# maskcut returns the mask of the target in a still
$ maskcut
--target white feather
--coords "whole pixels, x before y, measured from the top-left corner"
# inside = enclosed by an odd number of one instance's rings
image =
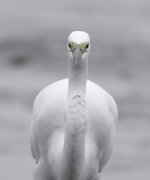
[[[71,108],[80,108],[76,111],[72,110],[74,115],[68,118],[67,122],[65,122],[67,112],[71,112],[68,108],[68,90],[69,88],[68,79],[64,79],[51,84],[39,93],[34,102],[33,111],[34,118],[32,123],[31,136],[31,147],[33,156],[38,164],[35,173],[35,180],[79,180],[98,179],[102,169],[109,159],[112,151],[115,131],[115,123],[117,119],[118,113],[117,107],[115,102],[111,95],[108,94],[103,88],[88,80],[86,86],[85,103],[83,98],[80,102],[76,101],[74,106],[71,103]],[[72,120],[76,120],[73,126],[75,133],[73,133],[73,129],[70,129],[68,136],[66,127],[72,128]],[[83,131],[78,130],[78,128],[82,128],[83,125]],[[66,141],[67,148],[64,147]],[[73,92],[79,94],[78,91]],[[79,105],[77,104],[81,104],[81,110]]]
[[[74,42],[78,44],[87,42],[88,44],[90,41],[90,39],[88,33],[80,31],[74,31],[69,35],[68,40],[68,42]]]

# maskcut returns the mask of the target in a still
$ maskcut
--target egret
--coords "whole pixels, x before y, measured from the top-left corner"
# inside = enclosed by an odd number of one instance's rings
[[[33,119],[31,129],[31,146],[32,154],[36,162],[36,166],[34,174],[34,180],[99,180],[102,169],[108,161],[112,153],[113,143],[115,132],[115,126],[118,115],[117,106],[112,96],[99,86],[88,79],[88,58],[90,50],[90,38],[87,32],[80,31],[74,31],[69,35],[67,44],[68,58],[68,78],[60,80],[44,88],[36,97],[33,107]]]

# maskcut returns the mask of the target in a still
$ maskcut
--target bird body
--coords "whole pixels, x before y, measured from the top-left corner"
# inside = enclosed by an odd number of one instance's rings
[[[87,61],[84,60],[79,62],[80,56],[75,54],[75,57],[71,56],[73,60],[69,63],[69,78],[58,81],[48,86],[39,93],[34,102],[33,111],[34,120],[32,121],[31,136],[31,148],[34,159],[35,158],[37,165],[35,172],[35,180],[86,180],[99,179],[99,175],[102,169],[109,159],[112,151],[114,135],[115,133],[115,123],[118,113],[116,104],[112,96],[99,86],[85,78],[87,78],[87,66],[86,68]]]

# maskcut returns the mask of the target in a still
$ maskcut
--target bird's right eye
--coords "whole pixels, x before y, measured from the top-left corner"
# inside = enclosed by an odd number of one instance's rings
[[[72,47],[71,43],[68,43],[69,48],[72,49]]]
[[[70,42],[69,41],[68,46],[71,50],[74,50],[76,47],[76,43],[72,42]]]

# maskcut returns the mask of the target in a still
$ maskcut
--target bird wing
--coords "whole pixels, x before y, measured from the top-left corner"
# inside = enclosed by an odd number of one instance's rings
[[[32,132],[30,142],[31,146],[31,150],[33,158],[37,161],[35,162],[38,163],[40,156],[40,154],[38,148],[39,150],[38,145],[36,138],[35,133],[33,130],[33,129],[32,127]]]
[[[51,135],[55,128],[55,127],[59,127],[63,125],[64,118],[62,115],[64,111],[66,102],[67,100],[67,81],[66,79],[54,83],[50,85],[45,88],[39,93],[35,99],[33,106],[33,119],[31,129],[31,149],[33,157],[36,161],[37,164],[38,162],[40,157],[42,157],[44,153],[46,153],[48,147],[47,146],[47,142],[48,142]]]
[[[112,96],[99,86],[94,83],[90,81],[88,81],[87,88],[87,103],[89,114],[89,123],[92,124],[92,131],[94,135],[97,148],[97,149],[99,169],[100,172],[109,159],[111,155],[113,146],[113,139],[115,132],[115,123],[117,119],[118,115],[117,105],[116,104]]]
[[[105,165],[108,161],[112,153],[113,147],[113,139],[115,132],[114,134],[115,129],[115,125],[117,120],[118,120],[118,109],[115,101],[113,97],[109,94],[107,94],[108,105],[111,116],[112,114],[113,122],[113,126],[114,127],[110,128],[109,133],[111,134],[110,141],[108,145],[106,151],[105,149],[102,156],[99,160],[99,169],[101,170]]]
[[[31,133],[30,142],[31,150],[33,158],[37,161],[35,162],[38,163],[40,156],[39,148],[38,146],[38,142],[36,136],[37,138],[36,131],[36,122],[40,109],[38,101],[39,98],[36,98],[33,106],[33,118],[31,126],[31,131],[30,135]]]

